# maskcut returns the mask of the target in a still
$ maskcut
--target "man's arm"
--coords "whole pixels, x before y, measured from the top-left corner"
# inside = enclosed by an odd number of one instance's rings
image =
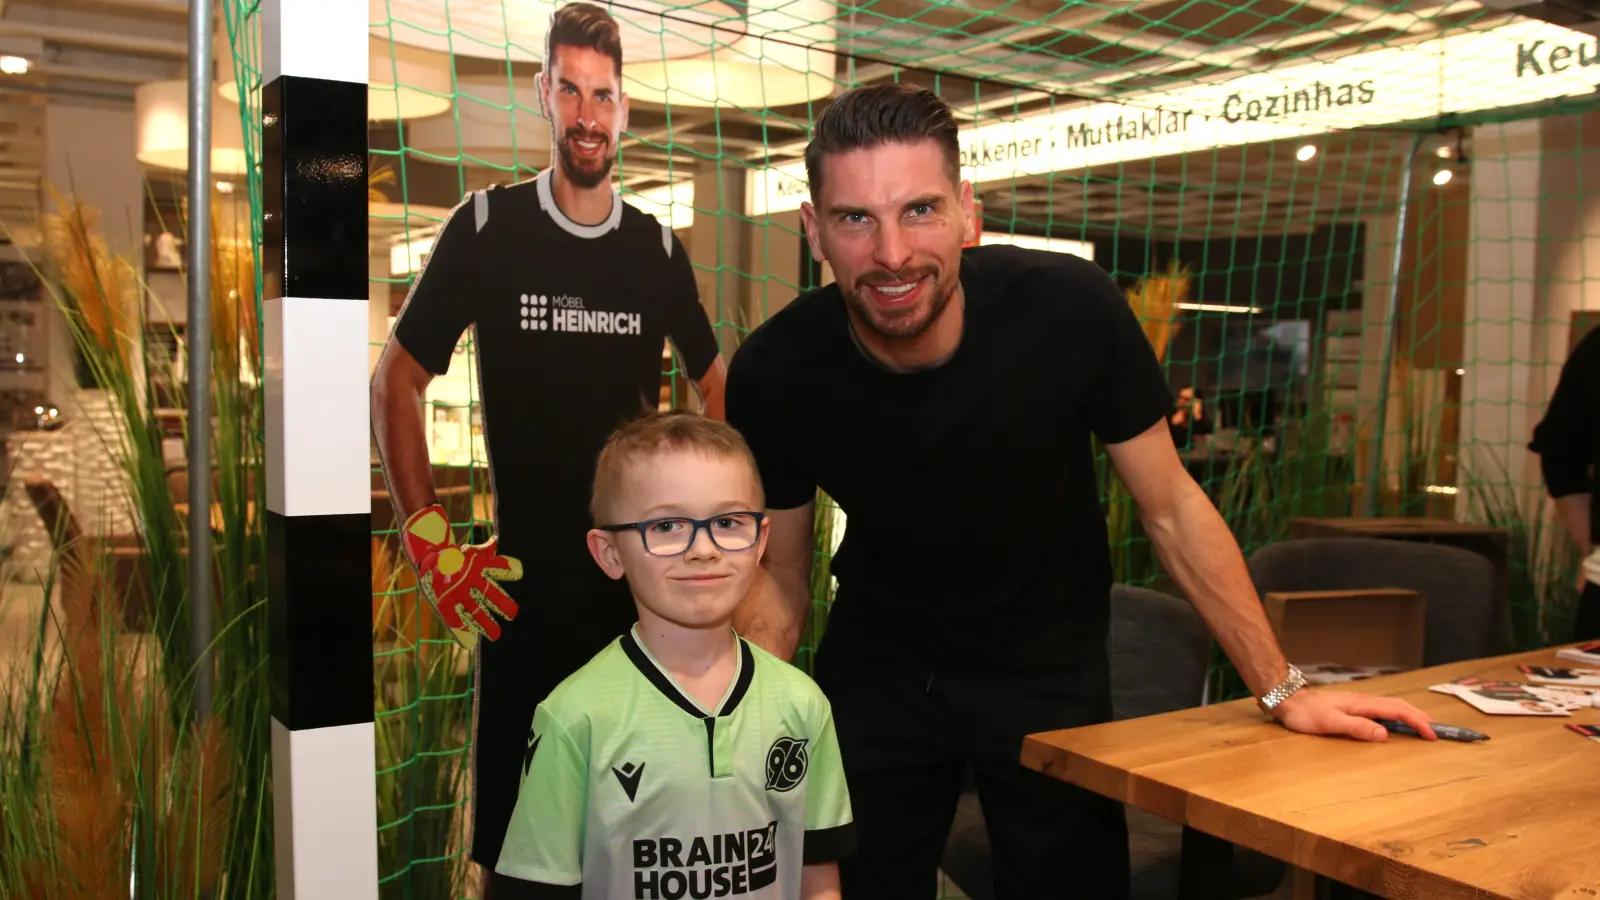
[[[1591,535],[1593,492],[1574,494],[1556,498],[1555,503],[1563,524],[1584,556],[1590,555],[1596,549]]]
[[[448,372],[460,338],[474,320],[478,297],[483,292],[483,248],[478,241],[480,227],[475,210],[485,211],[483,227],[487,227],[488,195],[476,192],[467,195],[448,215],[411,288],[388,337],[371,382],[371,416],[375,439],[399,521],[405,522],[418,511],[436,503],[423,402],[427,388],[436,375]]]
[[[392,335],[384,349],[371,383],[371,417],[378,450],[399,521],[404,522],[417,511],[437,502],[431,467],[423,405],[426,390],[433,377]]]
[[[693,267],[680,240],[663,225],[663,234],[667,251],[667,284],[664,292],[669,336],[689,378],[694,384],[700,399],[703,414],[720,421],[725,420],[724,404],[728,365],[721,356],[715,329],[701,301]]]
[[[1556,508],[1563,524],[1584,557],[1592,553],[1595,548],[1591,536],[1593,493],[1580,493],[1563,496],[1555,499]]]
[[[1141,434],[1120,444],[1107,444],[1107,452],[1138,507],[1140,517],[1160,559],[1236,667],[1252,694],[1260,698],[1286,677],[1288,668],[1259,600],[1241,552],[1224,520],[1181,463],[1165,423],[1160,421]],[[1274,710],[1278,719],[1291,730],[1320,734],[1343,734],[1367,740],[1384,740],[1388,733],[1371,718],[1398,718],[1433,739],[1426,716],[1410,704],[1397,699],[1317,690],[1301,690]]]
[[[719,354],[713,361],[710,367],[696,383],[702,407],[702,414],[720,421],[726,419],[724,406],[727,371],[727,363]]]
[[[1534,427],[1529,449],[1540,455],[1541,472],[1547,492],[1555,503],[1562,525],[1585,556],[1594,550],[1591,514],[1593,502],[1594,483],[1589,448],[1597,402],[1594,386],[1600,377],[1600,331],[1584,338],[1565,363],[1541,421]]]
[[[743,636],[780,659],[791,661],[798,647],[811,602],[810,578],[814,549],[814,501],[792,509],[766,511],[769,533],[761,567],[748,595],[735,611],[734,628]]]
[[[840,900],[841,892],[837,863],[831,862],[803,866],[801,881],[801,900]]]
[[[1166,426],[1159,424],[1125,443],[1106,445],[1107,453],[1138,506],[1141,519],[1164,567],[1179,585],[1231,659],[1254,696],[1262,696],[1280,682],[1287,673],[1286,663],[1260,603],[1241,552],[1221,515],[1179,461]],[[1170,466],[1163,457],[1171,454]]]

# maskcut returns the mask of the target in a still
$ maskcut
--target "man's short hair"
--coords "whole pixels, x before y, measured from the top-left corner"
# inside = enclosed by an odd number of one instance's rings
[[[590,509],[595,525],[618,524],[608,520],[624,492],[624,484],[629,467],[660,453],[691,450],[707,455],[741,460],[748,465],[757,493],[758,512],[765,502],[758,468],[753,453],[740,433],[730,425],[697,413],[675,410],[666,412],[652,411],[622,426],[612,433],[597,459]]]
[[[943,152],[952,182],[960,180],[959,127],[950,109],[934,91],[901,83],[893,82],[850,89],[841,95],[818,117],[805,153],[805,162],[810,193],[814,203],[820,195],[822,184],[822,164],[826,156],[893,143],[911,143],[926,139],[934,140]]]
[[[621,77],[623,58],[619,27],[609,13],[595,4],[584,2],[573,2],[562,6],[553,15],[547,35],[544,69],[548,71],[554,63],[554,51],[557,46],[589,48],[608,56],[614,61],[617,77]]]

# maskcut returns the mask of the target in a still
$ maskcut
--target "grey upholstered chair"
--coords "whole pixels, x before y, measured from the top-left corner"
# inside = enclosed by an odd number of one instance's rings
[[[1114,717],[1121,721],[1201,706],[1210,652],[1210,634],[1189,602],[1149,589],[1117,584],[1112,591],[1111,623],[1108,644]]]
[[[1495,574],[1493,564],[1481,555],[1456,547],[1403,540],[1353,537],[1349,538],[1315,538],[1284,541],[1257,550],[1247,562],[1258,593],[1393,588],[1417,591],[1424,597],[1426,612],[1424,664],[1430,666],[1493,655],[1502,631],[1495,619]]]
[[[1113,589],[1109,647],[1114,717],[1120,720],[1162,714],[1201,705],[1210,657],[1211,637],[1199,615],[1187,601],[1144,588],[1119,585]],[[1178,897],[1182,836],[1181,825],[1129,806],[1126,812],[1130,845],[1132,900],[1162,900]],[[1274,891],[1281,882],[1287,867],[1273,859],[1237,847],[1233,855],[1232,897],[1257,897]]]

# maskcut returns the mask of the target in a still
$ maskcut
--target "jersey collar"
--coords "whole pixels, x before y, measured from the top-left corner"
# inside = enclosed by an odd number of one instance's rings
[[[615,188],[611,188],[612,200],[610,213],[604,221],[595,225],[584,225],[573,221],[562,212],[554,199],[551,184],[551,174],[554,170],[553,165],[535,178],[536,190],[540,206],[560,228],[575,236],[582,238],[596,238],[618,228],[622,217],[622,205],[620,197]]]
[[[636,625],[620,638],[624,653],[644,677],[666,697],[692,716],[701,719],[712,718],[694,700],[683,693],[676,684],[637,638]],[[736,638],[740,651],[733,680],[715,716],[723,718],[732,714],[748,691],[754,672],[754,658],[748,643],[741,638]]]

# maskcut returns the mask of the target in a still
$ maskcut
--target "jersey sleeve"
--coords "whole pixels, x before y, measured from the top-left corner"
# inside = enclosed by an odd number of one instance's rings
[[[537,896],[577,898],[582,879],[582,854],[587,816],[588,762],[585,747],[572,737],[543,702],[535,710],[524,759],[524,774],[495,872],[543,887]]]
[[[692,265],[680,241],[666,226],[662,226],[664,245],[668,255],[668,289],[666,293],[669,335],[690,378],[697,381],[706,375],[719,353],[718,343],[710,321],[701,303]]]
[[[1094,374],[1088,400],[1089,423],[1093,432],[1105,443],[1117,444],[1137,436],[1164,419],[1173,410],[1174,398],[1161,365],[1147,339],[1138,318],[1114,281],[1096,265],[1086,262],[1082,267],[1073,270],[1077,297],[1068,302],[1084,302],[1091,308],[1091,325],[1098,334],[1097,370]]]
[[[478,277],[472,273],[485,271],[494,262],[477,259],[477,210],[488,203],[487,195],[474,193],[447,217],[397,317],[394,335],[396,341],[429,372],[437,376],[447,372],[457,343],[475,318],[476,299],[481,290]]]
[[[1590,470],[1594,436],[1600,424],[1595,421],[1600,414],[1600,392],[1595,389],[1600,383],[1600,328],[1582,339],[1562,368],[1557,384],[1544,415],[1533,431],[1529,449],[1539,454],[1547,491],[1554,498],[1593,492],[1594,486]]]
[[[755,347],[747,341],[735,354],[729,365],[725,398],[725,420],[742,434],[755,457],[769,509],[787,510],[802,506],[815,498],[817,487],[815,480],[792,453],[793,435],[777,426],[784,413],[783,405],[773,393]]]
[[[855,849],[855,830],[849,794],[830,706],[820,690],[816,690],[814,722],[808,763],[805,830],[803,846],[803,863],[807,865],[837,861],[852,855]]]

